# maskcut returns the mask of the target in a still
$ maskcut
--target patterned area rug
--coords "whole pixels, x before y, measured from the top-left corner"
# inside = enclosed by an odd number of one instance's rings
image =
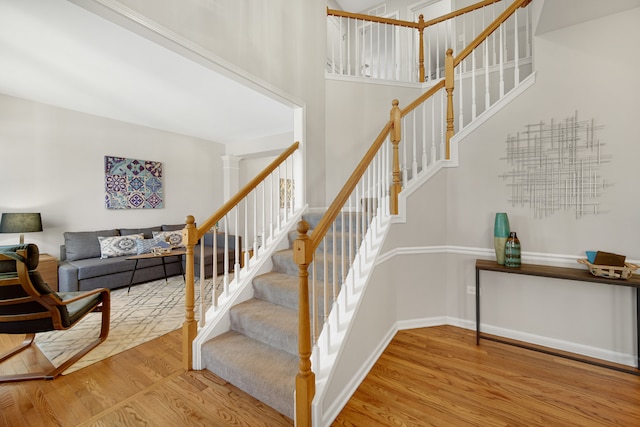
[[[127,295],[127,287],[111,291],[111,304],[110,329],[108,339],[86,355],[62,374],[68,374],[82,368],[173,331],[182,327],[184,319],[184,282],[181,275],[168,278],[167,284],[164,279],[133,286]],[[35,341],[42,353],[56,366],[60,365],[66,358],[99,336],[101,313],[90,313],[74,327],[66,331],[56,331],[38,334]],[[213,287],[211,278],[205,281],[205,300],[207,307],[211,305]],[[199,320],[200,304],[200,285],[196,278],[195,288],[196,312],[196,319]],[[223,276],[218,276],[216,283],[216,292],[220,292],[222,288]]]

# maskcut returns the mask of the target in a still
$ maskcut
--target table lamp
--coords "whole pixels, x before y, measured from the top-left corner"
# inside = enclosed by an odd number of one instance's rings
[[[40,213],[3,213],[0,222],[0,233],[20,233],[20,244],[24,244],[24,233],[31,232],[38,232],[43,231]]]

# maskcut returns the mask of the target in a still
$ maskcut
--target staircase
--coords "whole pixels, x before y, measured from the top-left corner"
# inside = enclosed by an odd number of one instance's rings
[[[293,261],[293,242],[297,236],[297,230],[289,231],[289,248],[275,252],[272,257],[273,265],[272,271],[255,277],[252,282],[254,297],[230,308],[230,331],[216,337],[204,344],[202,353],[204,367],[229,382],[290,418],[294,417],[294,401],[295,377],[298,371],[298,267]],[[302,219],[308,223],[311,229],[321,220],[322,214],[305,214]],[[328,244],[327,251],[327,270],[332,276],[332,248]],[[320,308],[325,304],[322,295],[318,295],[316,306]],[[317,279],[322,281],[325,268],[318,268]],[[322,260],[318,260],[317,264],[322,264]]]
[[[404,198],[443,167],[457,166],[457,141],[505,105],[533,80],[521,78],[533,71],[523,66],[530,63],[531,19],[528,14],[518,25],[517,11],[528,4],[528,0],[513,0],[509,6],[457,56],[448,48],[444,62],[444,79],[433,83],[413,102],[401,110],[395,99],[388,121],[325,214],[307,214],[302,217],[310,226],[307,238],[296,241],[296,255],[303,271],[310,259],[309,282],[294,261],[293,241],[297,238],[297,231],[288,231],[289,248],[271,253],[272,271],[255,276],[250,270],[243,284],[230,290],[225,286],[225,300],[219,308],[214,299],[212,326],[199,335],[198,369],[207,369],[290,418],[296,417],[297,425],[326,425],[352,386],[351,378],[333,374],[343,361],[340,356],[348,335],[353,331],[353,319],[393,216],[398,214],[398,195],[401,190]],[[275,166],[254,179],[197,229],[197,235],[187,240],[195,242],[214,224],[235,209],[231,222],[236,227],[249,221],[238,217],[240,201],[262,182],[270,182],[271,193],[276,194],[272,184],[280,182],[280,198],[289,172],[266,181],[266,176],[275,170]],[[196,327],[187,304],[186,341],[185,349],[190,349]],[[278,204],[266,203],[268,191],[262,190],[262,195],[252,197],[255,205],[261,200],[263,206],[254,213],[254,228],[262,210]],[[279,221],[275,228],[281,233],[271,239],[277,245],[282,243],[283,234],[292,224],[281,227]],[[339,396],[327,396],[328,386],[347,391]],[[309,305],[299,303],[299,294],[309,289]],[[291,215],[300,215],[301,209],[292,197]],[[508,18],[514,18],[512,38],[507,30]],[[454,114],[453,91],[455,87],[457,109]],[[272,249],[257,257],[266,260]],[[186,367],[190,369],[190,354],[186,354]],[[354,214],[354,222],[341,220]],[[495,2],[478,2],[478,8]],[[268,217],[279,218],[277,209]],[[459,139],[450,144],[453,134]],[[187,237],[190,228],[187,220]]]

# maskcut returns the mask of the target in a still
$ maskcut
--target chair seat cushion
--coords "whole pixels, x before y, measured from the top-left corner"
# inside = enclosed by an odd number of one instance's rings
[[[64,326],[68,327],[72,325],[82,318],[86,314],[94,309],[101,301],[101,294],[97,293],[88,296],[75,302],[68,304],[67,309],[68,316],[65,316],[62,312],[62,321]],[[57,294],[62,301],[66,301],[84,293],[85,292],[64,292]]]

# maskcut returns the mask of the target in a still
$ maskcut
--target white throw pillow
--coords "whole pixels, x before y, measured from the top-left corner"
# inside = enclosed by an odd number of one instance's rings
[[[147,253],[151,253],[153,247],[160,247],[165,248],[170,247],[169,243],[164,239],[164,236],[157,236],[151,239],[142,239],[136,241],[137,247],[137,253],[138,255]]]
[[[184,245],[182,241],[182,230],[178,230],[176,231],[153,231],[153,237],[155,238],[161,236],[170,244],[172,248],[183,247]]]
[[[134,234],[133,235],[106,237],[98,236],[101,252],[101,259],[123,256],[137,255],[137,240],[144,239],[144,234]]]

